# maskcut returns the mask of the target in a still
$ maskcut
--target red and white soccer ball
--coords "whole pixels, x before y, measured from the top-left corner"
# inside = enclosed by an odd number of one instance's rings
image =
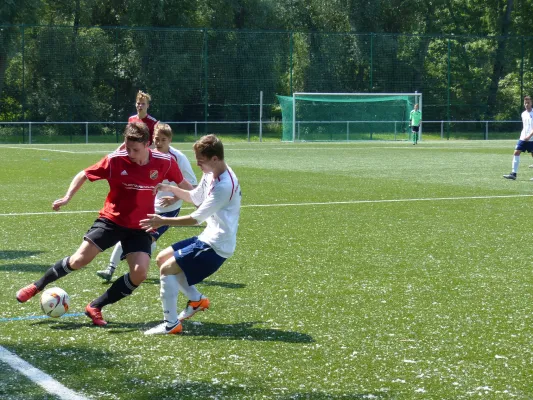
[[[69,308],[70,303],[70,299],[68,294],[62,289],[58,287],[54,287],[45,290],[41,295],[40,301],[41,307],[44,313],[49,316],[56,318],[61,316],[67,312]]]

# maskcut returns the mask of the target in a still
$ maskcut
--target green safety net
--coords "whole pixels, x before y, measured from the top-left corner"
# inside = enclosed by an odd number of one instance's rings
[[[335,141],[358,140],[391,140],[408,139],[410,133],[409,124],[409,115],[419,97],[415,94],[387,95],[331,94],[316,94],[297,95],[296,97],[278,96],[282,114],[283,132],[282,141]]]

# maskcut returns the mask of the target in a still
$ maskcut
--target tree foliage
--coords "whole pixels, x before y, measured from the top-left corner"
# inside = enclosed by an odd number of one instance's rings
[[[124,120],[132,112],[134,93],[141,88],[154,94],[153,113],[163,120],[240,120],[255,115],[260,91],[264,91],[266,103],[275,103],[275,94],[289,94],[293,91],[321,91],[424,92],[425,114],[436,119],[515,119],[521,107],[521,97],[531,90],[529,77],[533,74],[533,42],[527,16],[533,12],[533,0],[468,0],[374,0],[240,0],[214,1],[158,0],[3,0],[0,10],[0,120]]]

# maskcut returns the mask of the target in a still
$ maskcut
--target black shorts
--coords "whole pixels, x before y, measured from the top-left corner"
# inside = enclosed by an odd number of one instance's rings
[[[123,259],[129,254],[135,252],[144,252],[151,256],[151,249],[152,239],[150,234],[141,229],[132,229],[123,227],[105,218],[97,218],[83,238],[92,243],[102,251],[114,246],[116,243],[121,242],[123,251],[121,259]]]
[[[419,126],[411,126],[412,132],[414,132],[418,133],[419,131]]]

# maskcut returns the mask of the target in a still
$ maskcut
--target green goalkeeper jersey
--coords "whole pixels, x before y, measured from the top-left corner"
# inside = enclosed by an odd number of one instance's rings
[[[421,111],[417,110],[418,111],[412,110],[410,113],[410,118],[411,126],[419,126],[422,118],[421,113]]]

